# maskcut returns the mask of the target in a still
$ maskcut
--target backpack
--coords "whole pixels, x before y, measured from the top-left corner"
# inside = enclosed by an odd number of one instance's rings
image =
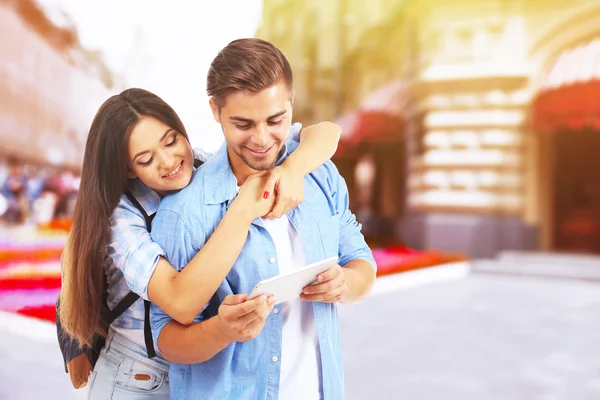
[[[93,369],[105,344],[106,337],[98,333],[94,334],[91,347],[85,346],[80,346],[77,340],[64,331],[59,319],[60,295],[56,305],[56,324],[58,341],[63,357],[65,372],[69,373],[73,387],[80,388],[86,385],[89,374]],[[103,297],[100,321],[100,332],[107,332],[110,325],[139,299],[139,295],[131,291],[111,310],[108,306],[107,300],[108,292],[108,284],[105,276]],[[145,313],[144,328],[144,336],[147,353],[149,358],[156,357],[150,324],[150,301],[144,300]],[[125,195],[144,216],[148,232],[151,232],[151,223],[155,214],[149,216],[138,201],[130,192],[126,190]]]

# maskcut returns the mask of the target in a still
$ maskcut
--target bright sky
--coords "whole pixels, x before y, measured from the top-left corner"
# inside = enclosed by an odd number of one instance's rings
[[[76,24],[82,44],[87,48],[101,50],[110,68],[124,77],[126,87],[136,86],[151,90],[165,99],[176,110],[186,126],[193,145],[214,151],[223,141],[219,125],[212,119],[205,90],[205,80],[210,62],[220,49],[233,39],[244,37],[253,37],[260,23],[262,8],[262,0],[219,0],[205,1],[171,0],[37,0],[50,11],[63,10]]]

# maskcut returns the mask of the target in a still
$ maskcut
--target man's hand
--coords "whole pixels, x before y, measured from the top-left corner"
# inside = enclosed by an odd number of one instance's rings
[[[304,200],[304,175],[295,171],[293,168],[284,164],[276,167],[271,170],[264,188],[264,196],[276,196],[274,208],[264,217],[269,218],[280,218],[299,204]]]
[[[345,275],[344,268],[338,265],[324,272],[317,276],[317,283],[315,284],[304,287],[301,297],[304,300],[314,302],[336,303],[341,301],[348,290],[348,287]]]
[[[219,319],[220,331],[230,342],[245,342],[253,339],[258,336],[262,330],[266,319],[272,310],[276,300],[272,296],[267,299],[266,296],[262,295],[248,301],[248,296],[244,294],[237,295],[230,295],[226,297],[219,308],[217,318]]]

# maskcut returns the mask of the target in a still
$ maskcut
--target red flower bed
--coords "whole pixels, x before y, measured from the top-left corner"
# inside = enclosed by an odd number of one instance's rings
[[[24,307],[16,311],[18,314],[26,316],[40,319],[48,321],[55,323],[56,321],[56,309],[54,304],[49,305]]]
[[[25,248],[9,248],[0,250],[0,268],[5,265],[16,262],[43,262],[60,260],[63,248],[62,247],[52,248],[43,248],[43,249],[32,247]]]
[[[43,274],[40,270],[36,277],[35,272],[25,274],[7,275],[4,279],[0,277],[0,295],[21,292],[26,293],[16,301],[17,307],[8,305],[9,310],[15,311],[19,314],[49,321],[55,323],[55,303],[39,304],[49,302],[50,298],[42,294],[50,291],[57,294],[61,284],[60,273]],[[417,251],[401,246],[374,248],[373,254],[378,266],[377,277],[466,259],[459,255],[449,255],[434,251]],[[0,249],[0,270],[4,267],[10,270],[17,263],[33,262],[32,263],[54,262],[58,263],[62,250],[61,245],[54,248],[34,248],[28,247]],[[31,299],[30,305],[22,304],[30,301],[27,299]],[[27,292],[31,290],[31,296]],[[57,295],[53,294],[53,298]]]
[[[61,280],[60,276],[55,276],[37,277],[24,278],[16,278],[0,279],[0,291],[17,290],[47,289],[60,289],[61,284]]]
[[[401,272],[453,262],[466,259],[462,256],[458,255],[451,255],[445,254],[435,251],[418,251],[399,246],[397,247],[374,249],[373,254],[378,266],[377,276],[383,276]]]

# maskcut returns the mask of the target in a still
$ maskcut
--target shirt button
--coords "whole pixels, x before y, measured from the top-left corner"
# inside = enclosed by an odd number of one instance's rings
[[[272,359],[273,362],[277,362],[278,361],[278,357],[277,356],[273,356]]]
[[[268,261],[269,261],[269,263],[273,264],[275,262],[275,258],[274,257],[270,257]]]
[[[279,309],[278,308],[274,308],[273,311],[274,314],[278,314],[279,313]]]

